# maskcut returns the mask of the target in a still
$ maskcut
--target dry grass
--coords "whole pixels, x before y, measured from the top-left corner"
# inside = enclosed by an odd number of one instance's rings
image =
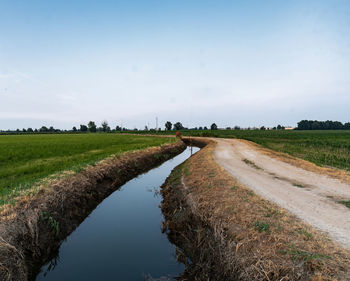
[[[187,172],[183,174],[183,192],[192,213],[211,229],[215,238],[218,242],[217,247],[212,249],[214,258],[221,257],[221,271],[235,280],[349,280],[350,253],[331,241],[324,235],[278,206],[260,197],[238,182],[213,160],[214,143],[210,143],[207,147],[196,154],[187,161],[184,168]],[[220,251],[220,255],[216,255],[214,251]]]

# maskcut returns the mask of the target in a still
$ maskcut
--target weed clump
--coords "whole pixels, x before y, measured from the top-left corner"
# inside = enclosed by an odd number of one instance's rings
[[[340,204],[342,204],[348,208],[350,208],[350,200],[342,200],[344,201],[339,201]]]
[[[319,260],[324,259],[328,259],[331,257],[322,254],[314,253],[298,249],[296,247],[294,243],[292,243],[289,247],[289,249],[282,252],[286,255],[291,256],[294,261],[301,260],[306,261]]]
[[[50,227],[55,230],[56,236],[60,235],[59,234],[59,222],[48,212],[43,211],[41,214],[41,218],[42,220],[47,222]]]
[[[268,223],[260,222],[256,222],[254,225],[254,229],[260,232],[261,234],[261,232],[265,232],[269,233],[270,231],[270,227]]]

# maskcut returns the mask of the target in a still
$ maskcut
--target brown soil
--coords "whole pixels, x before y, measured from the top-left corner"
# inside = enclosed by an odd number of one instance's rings
[[[264,199],[240,183],[224,170],[214,159],[213,153],[216,145],[213,140],[204,148],[175,170],[162,187],[163,198],[162,209],[167,221],[168,233],[169,238],[179,247],[178,258],[187,264],[185,273],[181,276],[180,280],[350,280],[350,253],[333,242],[322,233],[282,208]],[[187,256],[191,259],[192,263],[188,262]]]
[[[183,151],[186,146],[182,141],[157,147],[149,148],[141,151],[127,152],[120,156],[107,159],[94,166],[90,166],[80,173],[72,175],[53,183],[47,188],[41,189],[38,193],[21,198],[17,201],[16,205],[6,210],[0,218],[0,281],[22,281],[33,280],[40,269],[41,265],[49,259],[58,249],[62,240],[66,238],[91,212],[105,198],[126,182],[136,176],[149,170]]]

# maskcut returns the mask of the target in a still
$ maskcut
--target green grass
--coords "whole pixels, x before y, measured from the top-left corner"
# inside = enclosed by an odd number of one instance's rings
[[[350,208],[350,200],[345,200],[343,201],[339,201],[339,203],[344,205],[348,208]]]
[[[350,130],[333,130],[314,131],[282,130],[268,130],[264,131],[258,130],[217,130],[213,131],[209,130],[204,131],[194,130],[181,131],[184,136],[209,136],[231,138],[237,138],[249,140],[259,144],[267,148],[277,151],[287,153],[293,156],[307,160],[321,166],[329,166],[347,170],[350,171]],[[161,134],[175,134],[174,130],[169,132],[161,132]]]
[[[56,236],[60,235],[59,234],[59,222],[53,218],[50,214],[51,213],[46,212],[42,212],[41,214],[41,218],[42,220],[47,222],[50,227],[55,230]]]
[[[55,174],[68,170],[79,171],[87,165],[92,164],[109,156],[115,154],[117,155],[127,151],[146,148],[152,146],[157,146],[162,144],[177,141],[172,138],[162,138],[112,134],[59,134],[15,135],[0,135],[0,205],[6,203],[11,203],[10,199],[20,192],[29,189],[40,180],[49,176]]]
[[[269,232],[270,228],[269,224],[268,223],[260,222],[256,222],[254,225],[254,229],[260,232]]]
[[[309,232],[305,229],[301,229],[297,231],[299,232],[297,233],[304,235],[307,240],[309,240],[313,238],[313,237],[312,233]]]
[[[288,250],[283,251],[284,253],[285,254],[289,256],[295,261],[299,260],[308,261],[324,259],[329,259],[330,257],[321,254],[315,253],[314,253],[302,250],[296,248],[296,246],[292,243]]]

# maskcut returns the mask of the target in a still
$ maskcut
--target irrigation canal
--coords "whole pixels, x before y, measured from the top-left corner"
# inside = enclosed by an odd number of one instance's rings
[[[173,169],[191,156],[191,151],[188,147],[184,152],[154,169],[128,182],[104,200],[62,244],[56,257],[42,267],[41,271],[35,281],[54,281],[58,280],[73,281],[80,280],[89,281],[120,280],[124,281],[129,280],[146,280],[171,278],[181,273],[184,269],[184,265],[176,261],[176,248],[168,240],[166,234],[161,232],[161,222],[163,218],[159,205],[161,201],[160,187]],[[197,152],[199,148],[193,148],[193,153]]]

